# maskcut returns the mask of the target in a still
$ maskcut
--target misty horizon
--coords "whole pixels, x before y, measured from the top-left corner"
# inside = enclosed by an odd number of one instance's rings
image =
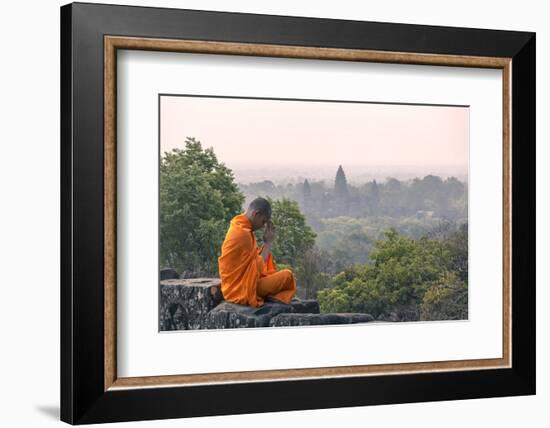
[[[411,180],[415,178],[422,178],[428,175],[437,176],[444,180],[450,177],[454,177],[463,182],[468,182],[468,168],[464,166],[445,165],[433,166],[395,165],[350,165],[342,164],[348,183],[354,185],[358,185],[375,180],[379,182],[384,182],[389,178],[394,178],[403,181]],[[311,182],[322,181],[329,183],[334,180],[339,164],[321,165],[293,165],[289,166],[275,165],[270,166],[262,165],[253,166],[245,165],[225,165],[233,171],[236,183],[247,184],[265,181],[271,181],[275,184],[301,183],[306,179]]]

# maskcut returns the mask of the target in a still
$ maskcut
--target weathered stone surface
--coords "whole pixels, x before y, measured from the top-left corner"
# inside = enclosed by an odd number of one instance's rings
[[[160,280],[177,279],[179,278],[179,275],[177,271],[171,268],[164,268],[160,270]]]
[[[181,330],[205,328],[205,320],[209,312],[222,301],[222,297],[220,287],[220,280],[215,278],[194,278],[192,279],[174,279],[164,280],[160,282],[160,311],[159,322],[161,331],[172,330]]]
[[[281,313],[294,312],[294,306],[272,301],[266,301],[262,307],[256,308],[250,306],[242,305],[224,301],[210,311],[206,319],[205,328],[212,329],[240,328],[247,327],[268,327],[271,318]]]
[[[273,317],[270,321],[269,326],[277,327],[278,326],[294,326],[317,325],[351,324],[369,322],[373,321],[374,319],[371,315],[358,313],[326,313],[320,314],[298,313],[283,313]]]
[[[215,278],[189,278],[187,279],[169,279],[160,281],[160,314],[159,321],[161,330],[218,329],[264,327],[314,325],[346,324],[373,321],[372,317],[367,314],[338,313],[334,314],[321,314],[318,302],[312,299],[306,301],[295,297],[288,305],[268,297],[262,307],[256,308],[245,305],[240,305],[229,302],[223,300],[220,280]],[[167,269],[164,275],[173,275],[175,271]]]
[[[295,298],[291,300],[290,304],[293,308],[295,313],[305,313],[320,314],[320,308],[319,304],[316,300],[312,299],[303,300]]]

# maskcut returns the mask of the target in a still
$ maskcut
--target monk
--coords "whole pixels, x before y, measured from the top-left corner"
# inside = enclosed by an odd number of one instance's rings
[[[265,198],[256,198],[250,204],[245,212],[238,215],[232,219],[221,250],[221,255],[218,259],[222,293],[225,300],[234,303],[256,307],[260,307],[264,305],[266,299],[274,300],[288,304],[296,294],[296,285],[293,273],[288,269],[277,271],[271,251],[271,247],[276,235],[276,229],[271,220],[271,205]],[[262,245],[259,249],[253,232],[265,226]]]

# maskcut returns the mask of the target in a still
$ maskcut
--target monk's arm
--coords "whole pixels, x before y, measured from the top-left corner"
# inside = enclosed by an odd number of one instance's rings
[[[268,259],[271,247],[271,242],[264,242],[264,244],[262,247],[261,255],[265,263],[267,260]]]

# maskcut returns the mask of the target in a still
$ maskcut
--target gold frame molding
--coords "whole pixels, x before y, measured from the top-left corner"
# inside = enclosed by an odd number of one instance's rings
[[[512,359],[511,350],[512,329],[511,306],[511,221],[512,217],[511,194],[512,177],[511,166],[511,103],[512,59],[507,58],[427,54],[294,46],[148,38],[105,36],[104,41],[104,390],[177,386],[189,386],[209,384],[291,380],[314,378],[353,377],[361,376],[488,369],[510,368]],[[502,327],[503,341],[502,358],[352,366],[236,372],[117,378],[116,355],[117,326],[116,315],[116,176],[116,109],[117,49],[141,50],[291,58],[452,66],[502,69],[503,87],[503,246],[503,320]]]

